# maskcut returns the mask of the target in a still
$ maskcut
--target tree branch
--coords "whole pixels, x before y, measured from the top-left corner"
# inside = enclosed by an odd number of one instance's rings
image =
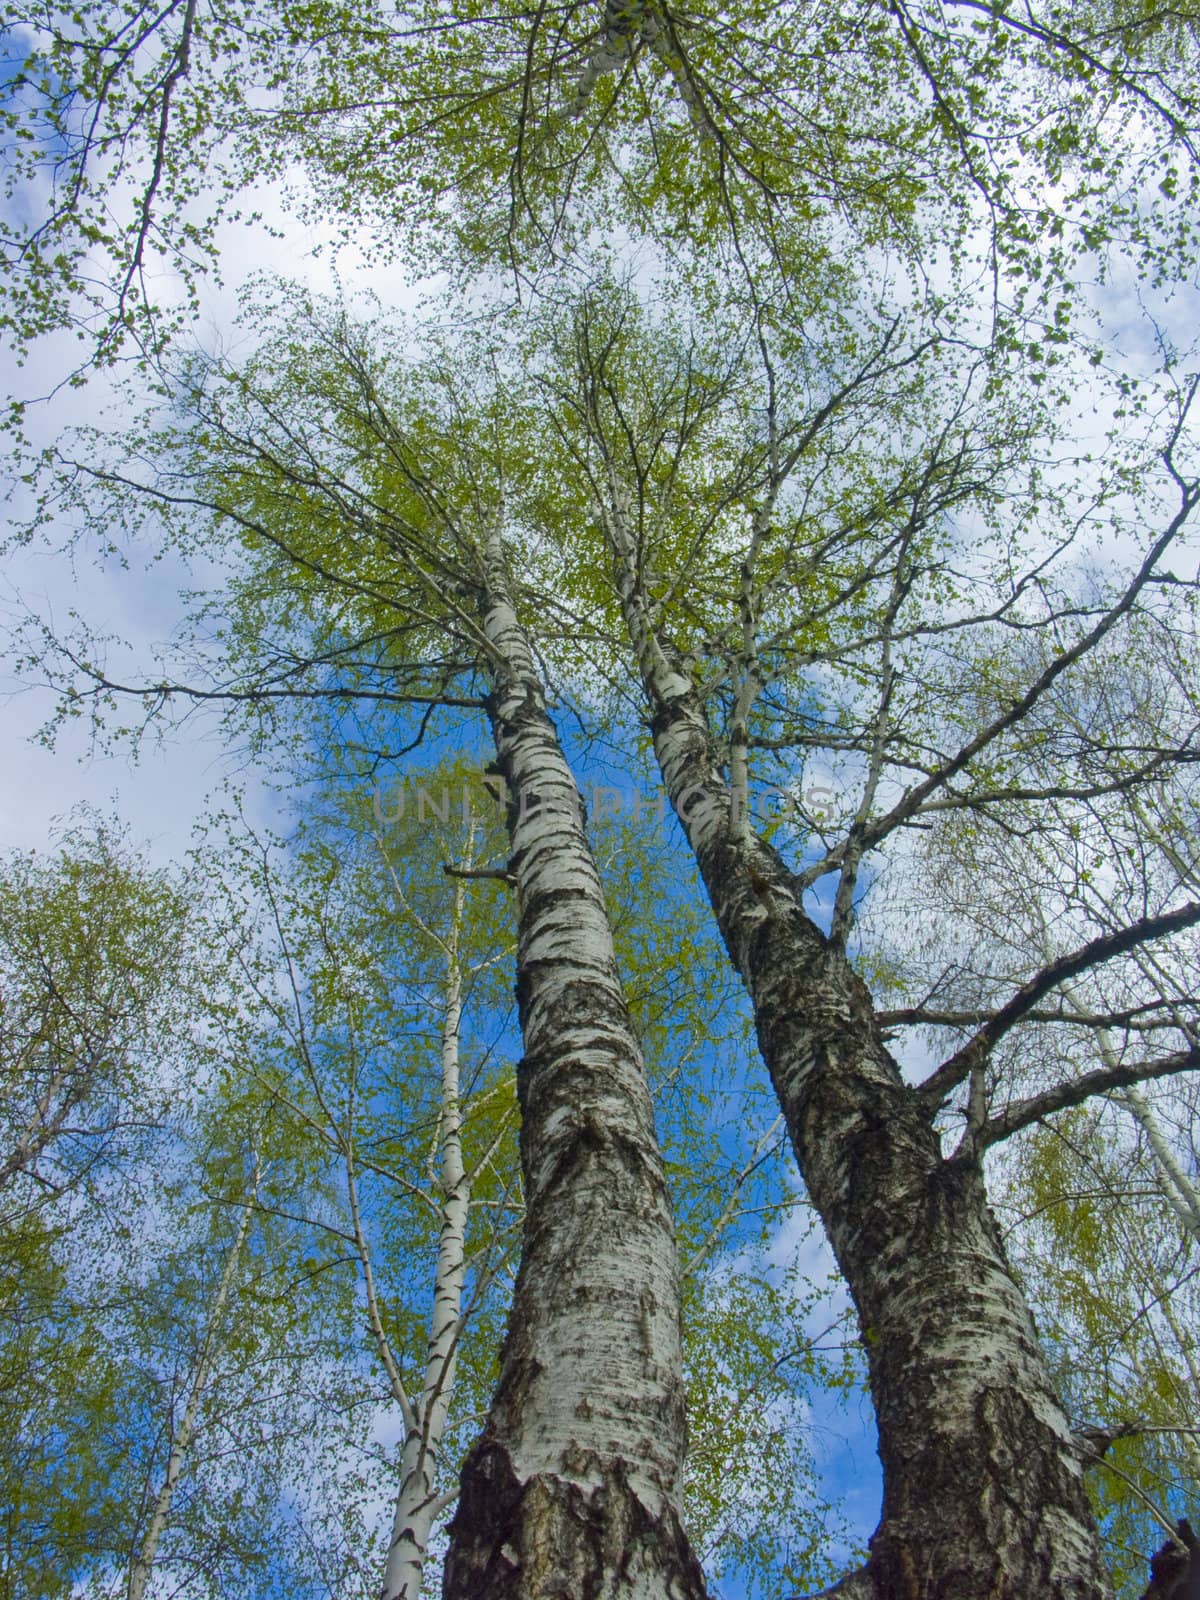
[[[1046,994],[1079,974],[1150,941],[1187,928],[1200,922],[1200,902],[1189,902],[1178,910],[1142,919],[1114,933],[1099,936],[1077,950],[1053,961],[1022,986],[960,1050],[935,1070],[917,1089],[920,1097],[933,1111],[943,1104],[949,1093],[968,1077],[974,1067],[984,1062],[998,1041],[1018,1023],[1025,1020]],[[1138,1081],[1134,1077],[1121,1083]]]
[[[516,880],[514,874],[506,868],[459,868],[443,862],[442,870],[445,875],[458,879],[492,880],[499,881],[514,888]]]
[[[1200,1046],[1193,1046],[1154,1062],[1124,1063],[1096,1070],[1013,1104],[1006,1111],[984,1123],[972,1141],[972,1154],[1005,1139],[1026,1126],[1058,1111],[1071,1108],[1096,1095],[1101,1095],[1145,1081],[1200,1069]]]
[[[863,842],[864,849],[871,849],[921,810],[925,802],[1009,729],[1019,724],[1059,677],[1094,648],[1133,607],[1141,591],[1153,580],[1156,566],[1189,519],[1200,498],[1200,488],[1195,484],[1181,482],[1171,467],[1169,448],[1164,457],[1181,488],[1181,506],[1166,528],[1154,542],[1132,580],[1118,601],[1074,645],[1057,655],[1028,688],[1005,711],[958,751],[944,766],[902,798],[889,812],[879,818],[866,830]],[[839,863],[831,859],[825,868]]]
[[[1180,1026],[1176,1017],[1161,1014],[1169,1002],[1157,999],[1140,1005],[1103,1013],[1035,1007],[1026,1013],[1024,1020],[1030,1022],[1061,1023],[1090,1028],[1127,1028],[1133,1031],[1147,1031]],[[981,1007],[943,1010],[922,1005],[876,1012],[876,1020],[883,1029],[912,1026],[929,1026],[958,1028],[977,1027],[993,1020],[998,1015],[998,1008]]]

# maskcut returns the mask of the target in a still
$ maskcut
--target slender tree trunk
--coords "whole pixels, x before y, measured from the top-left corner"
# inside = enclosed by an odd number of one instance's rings
[[[674,1491],[685,1445],[684,1393],[681,1380],[678,1266],[671,1213],[640,1052],[620,985],[599,879],[583,830],[579,795],[546,711],[540,679],[511,599],[498,532],[484,550],[482,619],[492,662],[490,709],[500,772],[508,787],[512,871],[518,902],[518,1000],[526,1055],[517,1070],[526,1207],[522,1253],[496,1393],[485,1429],[466,1461],[442,1592],[448,1600],[702,1600],[704,1580],[682,1532]]]
[[[201,1402],[211,1377],[213,1352],[236,1276],[249,1225],[254,1199],[253,1193],[243,1205],[237,1231],[226,1257],[218,1284],[211,1303],[199,1354],[183,1415],[172,1436],[167,1466],[139,1552],[131,1565],[127,1588],[127,1600],[144,1600],[163,1533],[167,1525],[176,1488],[195,1429]]]
[[[1164,1196],[1192,1241],[1200,1246],[1200,1187],[1183,1172],[1145,1097],[1137,1087],[1130,1086],[1118,1097],[1139,1123],[1146,1135],[1160,1172]],[[1115,1051],[1107,1032],[1100,1030],[1101,1050],[1106,1062],[1115,1058]]]
[[[471,1182],[463,1164],[459,1094],[462,975],[457,946],[464,894],[462,882],[458,883],[446,965],[446,984],[441,1043],[441,1128],[440,1149],[442,1209],[432,1310],[423,1385],[402,1449],[401,1476],[385,1573],[383,1600],[418,1600],[432,1525],[444,1505],[435,1488],[436,1467],[453,1389],[465,1276],[465,1244]]]
[[[650,708],[655,748],[665,787],[695,852],[727,949],[753,1001],[759,1042],[787,1122],[800,1169],[856,1305],[879,1432],[885,1499],[866,1567],[832,1591],[848,1600],[1098,1600],[1111,1592],[1070,1429],[1052,1387],[1028,1309],[1008,1267],[975,1158],[944,1159],[929,1114],[906,1084],[883,1043],[868,991],[843,954],[801,910],[787,869],[771,848],[738,825],[701,705],[690,680],[649,629],[636,586],[633,552],[614,526],[623,603]]]
[[[85,1100],[90,1083],[86,1070],[77,1063],[69,1068],[60,1068],[51,1077],[39,1098],[32,1115],[7,1156],[0,1163],[0,1187],[4,1186],[17,1173],[31,1167],[46,1147],[59,1133],[68,1117]],[[13,1081],[21,1082],[34,1051],[32,1045],[21,1060]],[[55,1096],[64,1085],[71,1083],[73,1078],[75,1084],[51,1111]]]
[[[1124,1091],[1119,1098],[1139,1123],[1146,1134],[1160,1173],[1164,1197],[1193,1243],[1200,1245],[1200,1187],[1183,1171],[1144,1094],[1134,1085]],[[1163,1295],[1161,1309],[1175,1339],[1187,1368],[1196,1398],[1200,1399],[1200,1364],[1197,1360],[1195,1331],[1191,1328],[1185,1328],[1173,1312],[1170,1295]],[[1200,1442],[1191,1434],[1181,1434],[1180,1444],[1193,1474],[1200,1478]],[[1106,1030],[1101,1030],[1099,1036],[1103,1055],[1110,1059],[1115,1053],[1111,1039]]]

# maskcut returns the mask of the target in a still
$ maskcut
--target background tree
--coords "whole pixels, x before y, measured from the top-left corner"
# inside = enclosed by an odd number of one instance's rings
[[[486,1406],[521,1206],[516,1166],[510,982],[512,943],[504,887],[465,875],[499,849],[503,817],[468,767],[430,770],[405,804],[372,807],[366,785],[341,794],[323,814],[311,811],[288,851],[245,837],[243,871],[221,864],[217,892],[227,899],[233,886],[253,898],[224,919],[227,930],[245,929],[235,948],[254,1000],[230,1019],[229,1068],[249,1056],[258,1093],[287,1123],[304,1156],[286,1210],[318,1244],[311,1268],[348,1274],[354,1287],[340,1297],[352,1346],[364,1324],[373,1374],[355,1411],[365,1435],[357,1442],[359,1493],[369,1503],[388,1493],[394,1504],[389,1539],[364,1523],[355,1560],[367,1573],[375,1545],[386,1594],[416,1600],[433,1527],[456,1498],[456,1471],[477,1416]],[[378,1433],[387,1410],[399,1413],[399,1453],[375,1459],[365,1432]],[[445,877],[443,862],[463,868],[456,882]]]
[[[185,898],[167,876],[141,867],[111,827],[80,825],[66,833],[56,859],[14,854],[3,862],[0,892],[0,1194],[14,1215],[86,1182],[90,1173],[118,1154],[122,1139],[135,1137],[138,1124],[154,1121],[161,1107],[154,1094],[152,1040],[171,1015],[171,985],[178,977],[186,915]],[[169,1095],[169,1081],[163,1080],[159,1095]]]
[[[202,1017],[212,1023],[219,979],[204,963],[201,919],[184,879],[147,868],[123,839],[79,828],[56,861],[18,856],[6,871],[7,1114],[20,1133],[22,1160],[10,1163],[0,1208],[0,1348],[5,1504],[4,1593],[11,1596],[140,1593],[183,1579],[195,1595],[276,1582],[285,1557],[283,1482],[297,1483],[296,1458],[280,1446],[299,1437],[296,1407],[311,1376],[312,1324],[281,1305],[288,1253],[252,1229],[245,1188],[230,1182],[229,1142],[236,1144],[236,1107],[216,1096]]]
[[[10,854],[0,868],[0,1308],[0,1496],[4,1506],[0,1591],[8,1597],[68,1594],[76,1564],[96,1545],[110,1547],[123,1523],[128,1483],[117,1462],[101,1464],[120,1413],[123,1364],[104,1336],[103,1296],[92,1293],[120,1245],[102,1242],[107,1229],[124,1227],[125,1201],[140,1185],[124,1175],[163,1132],[170,1098],[181,1091],[177,1073],[181,1015],[176,987],[186,964],[188,913],[178,882],[143,866],[115,828],[85,820],[64,831],[58,855]]]
[[[1177,1520],[1195,1504],[1200,1463],[1196,1447],[1195,1251],[1165,1199],[1153,1156],[1115,1108],[1082,1108],[1033,1136],[1001,1191],[1015,1262],[1036,1306],[1060,1391],[1086,1444],[1095,1452],[1087,1483],[1106,1538],[1118,1594],[1139,1596],[1146,1586],[1146,1552],[1176,1534]]]
[[[104,1320],[126,1367],[120,1419],[130,1482],[120,1587],[129,1600],[162,1591],[271,1593],[281,1580],[304,1583],[286,1500],[301,1491],[321,1441],[320,1412],[313,1399],[332,1367],[319,1336],[321,1307],[294,1289],[294,1251],[257,1206],[268,1184],[266,1138],[238,1126],[236,1106],[219,1111],[220,1143],[183,1170],[184,1192],[171,1224],[171,1244],[142,1238],[143,1266]],[[106,1565],[117,1552],[91,1551],[83,1584],[90,1592],[106,1596],[115,1586]],[[252,1141],[239,1148],[241,1130]]]

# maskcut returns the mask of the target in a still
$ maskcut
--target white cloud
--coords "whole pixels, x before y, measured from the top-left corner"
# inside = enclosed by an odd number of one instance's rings
[[[230,775],[247,782],[244,757],[222,736],[216,716],[194,716],[142,743],[137,759],[119,742],[107,751],[93,749],[85,718],[60,730],[51,749],[32,741],[54,712],[56,696],[33,672],[17,678],[8,653],[0,670],[0,848],[48,846],[56,820],[83,802],[122,819],[156,860],[177,859],[188,849],[192,830]],[[252,336],[235,326],[241,289],[253,275],[276,274],[301,281],[318,294],[371,292],[386,312],[413,312],[437,291],[435,280],[415,285],[374,255],[367,242],[339,245],[334,228],[319,229],[285,210],[278,187],[248,192],[242,210],[259,215],[254,223],[226,222],[219,231],[220,279],[206,279],[190,334],[203,348],[234,354]],[[96,632],[113,636],[109,665],[131,683],[153,673],[154,647],[169,639],[184,617],[179,591],[189,577],[179,562],[152,564],[134,554],[127,568],[97,567],[83,546],[71,557],[53,550],[54,529],[46,542],[14,553],[0,591],[0,621],[12,627],[30,610],[56,628],[65,628],[73,611]],[[79,357],[80,345],[68,335],[41,340],[20,369],[9,352],[0,352],[0,370],[7,392],[29,398],[28,431],[34,446],[47,447],[73,426],[94,423],[113,428],[127,405],[107,374],[94,374],[82,388],[63,384]],[[29,491],[10,483],[9,515],[18,526],[33,513]],[[181,300],[183,286],[164,277],[156,285],[164,305]],[[112,722],[140,720],[132,702]],[[259,808],[270,804],[264,790],[255,791]],[[302,194],[304,180],[296,176],[291,188]]]

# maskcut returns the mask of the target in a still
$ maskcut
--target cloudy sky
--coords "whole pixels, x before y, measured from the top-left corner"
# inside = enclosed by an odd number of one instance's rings
[[[191,718],[182,732],[144,743],[136,763],[127,747],[96,751],[85,728],[76,723],[60,733],[53,749],[30,742],[53,711],[54,697],[31,673],[14,677],[10,651],[0,653],[0,847],[45,845],[59,819],[82,801],[125,819],[135,839],[159,857],[181,855],[210,794],[242,770],[238,754],[225,749],[213,718]],[[399,266],[375,266],[367,249],[335,244],[335,236],[282,210],[277,187],[249,195],[245,209],[261,213],[261,223],[224,225],[220,239],[222,286],[208,285],[191,335],[207,349],[227,349],[246,334],[235,331],[239,291],[252,275],[278,273],[304,282],[316,291],[372,292],[384,309],[412,309],[436,287],[404,280]],[[188,578],[177,564],[146,565],[134,558],[128,569],[98,570],[82,553],[76,563],[43,547],[17,552],[0,578],[0,630],[32,612],[57,629],[65,629],[75,609],[96,629],[121,641],[130,678],[140,661],[151,668],[154,643],[169,637],[180,616],[178,589]],[[1170,304],[1119,272],[1093,296],[1098,325],[1113,361],[1144,372],[1157,364],[1156,331],[1182,330],[1185,344],[1200,324],[1200,293],[1178,291]],[[0,377],[7,393],[54,396],[31,408],[28,427],[35,441],[47,444],[76,422],[113,421],[114,393],[101,375],[80,390],[57,386],[78,355],[78,346],[67,337],[43,342],[20,372],[0,348]],[[1108,417],[1090,415],[1086,384],[1080,389],[1077,424],[1100,444]],[[28,498],[18,485],[8,508],[18,522],[28,510]],[[171,284],[163,281],[164,298],[171,299]],[[0,76],[3,72],[3,39],[0,35]]]
[[[159,860],[182,857],[210,797],[228,780],[249,781],[244,761],[223,741],[214,716],[196,716],[161,738],[144,740],[136,757],[125,744],[100,749],[79,721],[59,731],[50,749],[37,736],[53,713],[56,698],[32,670],[14,670],[20,620],[32,613],[54,628],[66,630],[73,610],[114,641],[112,661],[119,656],[133,680],[139,661],[151,668],[156,644],[170,637],[182,614],[178,593],[189,577],[180,563],[149,564],[132,555],[128,568],[98,567],[82,552],[75,560],[40,543],[10,555],[0,576],[0,631],[10,635],[0,660],[0,848],[46,847],[59,823],[83,802],[125,822],[134,841]],[[239,291],[252,276],[272,272],[302,281],[316,292],[372,293],[385,308],[412,309],[434,286],[406,281],[397,268],[377,268],[355,247],[334,248],[331,237],[283,212],[273,191],[253,196],[264,222],[255,226],[225,225],[221,238],[222,286],[208,285],[192,335],[205,349],[228,349],[235,338]],[[30,438],[48,445],[76,423],[111,422],[118,400],[102,374],[80,389],[56,386],[78,353],[66,337],[43,341],[21,370],[7,350],[0,350],[0,374],[6,394],[40,399],[28,411]],[[29,513],[30,497],[5,471],[9,515],[17,524]]]
[[[19,679],[8,661],[0,672],[0,848],[45,848],[59,825],[83,802],[128,824],[133,841],[158,861],[180,859],[191,843],[193,830],[227,780],[248,784],[262,813],[274,803],[254,782],[239,752],[226,746],[213,717],[195,717],[164,739],[144,741],[136,760],[126,745],[97,750],[80,722],[63,729],[52,749],[32,741],[54,710],[54,696],[38,684],[36,670]],[[188,578],[177,564],[98,568],[82,553],[76,562],[41,546],[16,553],[0,579],[0,627],[31,611],[55,628],[66,628],[75,609],[99,632],[115,636],[134,676],[139,661],[153,671],[154,644],[169,637],[182,615],[177,590]],[[282,213],[273,192],[254,197],[265,223],[248,228],[229,224],[220,242],[224,286],[206,291],[194,335],[206,348],[226,348],[233,339],[239,289],[251,275],[274,271],[305,282],[316,291],[372,291],[385,308],[410,309],[433,287],[406,282],[397,267],[380,269],[360,250],[333,247],[332,238]],[[866,1404],[849,1416],[830,1401],[828,1413],[813,1418],[830,1494],[845,1493],[847,1516],[866,1533],[875,1519],[879,1489]],[[1200,323],[1196,294],[1178,296],[1170,307],[1147,303],[1148,290],[1116,280],[1095,301],[1112,352],[1142,368],[1156,360],[1154,325],[1194,330]],[[30,434],[46,444],[73,424],[112,419],[114,396],[102,377],[80,390],[64,388],[30,411]],[[0,351],[0,370],[6,391],[27,395],[52,392],[74,355],[68,341],[48,341],[21,371]],[[30,505],[18,485],[10,509],[18,522]],[[813,1268],[825,1271],[829,1264],[827,1247],[813,1242]],[[1080,394],[1080,418],[1087,411],[1087,395]],[[1089,424],[1101,437],[1104,418]],[[781,1255],[793,1241],[780,1238]]]

